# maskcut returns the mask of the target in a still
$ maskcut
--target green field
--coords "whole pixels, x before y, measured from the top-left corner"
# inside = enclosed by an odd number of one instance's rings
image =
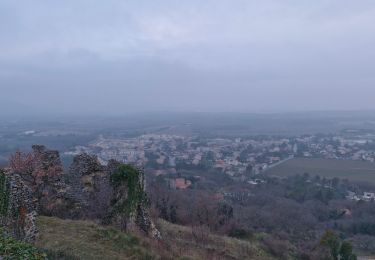
[[[310,158],[295,158],[288,161],[266,171],[265,173],[269,175],[283,176],[287,176],[299,174],[308,173],[311,175],[318,175],[322,177],[331,178],[337,177],[341,179],[347,179],[351,181],[360,182],[364,182],[368,183],[375,184],[375,163],[347,160],[324,159]]]

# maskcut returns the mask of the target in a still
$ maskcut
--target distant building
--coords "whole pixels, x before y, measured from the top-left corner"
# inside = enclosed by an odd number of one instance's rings
[[[375,200],[375,193],[369,192],[364,192],[364,195],[362,196],[363,200],[368,201]]]
[[[170,188],[175,189],[185,189],[191,186],[192,184],[192,182],[191,181],[184,178],[177,178],[175,179],[171,179],[170,182]]]
[[[355,192],[348,191],[348,195],[345,197],[349,200],[352,200],[359,201],[360,199],[356,194]]]

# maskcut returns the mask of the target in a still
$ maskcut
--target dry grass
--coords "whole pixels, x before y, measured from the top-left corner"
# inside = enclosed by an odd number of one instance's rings
[[[40,237],[37,242],[37,247],[44,249],[57,259],[134,259],[154,259],[147,247],[147,244],[142,243],[137,237],[118,231],[112,228],[102,227],[92,222],[84,221],[63,220],[55,218],[45,217],[39,217],[38,222],[40,230]]]
[[[195,227],[194,228],[176,225],[167,222],[159,219],[158,226],[163,235],[165,248],[173,258],[170,259],[204,259],[208,260],[225,259],[247,259],[264,260],[273,259],[270,255],[265,252],[256,241],[245,241],[227,237],[212,234],[203,228]]]
[[[244,241],[223,236],[214,235],[202,228],[193,228],[176,225],[160,220],[157,223],[163,237],[162,241],[157,241],[142,237],[124,233],[110,227],[103,227],[88,221],[82,221],[64,220],[48,217],[39,217],[38,222],[40,230],[40,237],[37,242],[36,246],[47,251],[50,259],[128,259],[203,259],[207,260],[226,259],[246,259],[263,260],[274,259],[262,250],[257,241]]]

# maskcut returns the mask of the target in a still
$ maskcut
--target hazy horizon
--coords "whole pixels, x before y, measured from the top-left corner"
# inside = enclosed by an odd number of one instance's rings
[[[97,115],[117,115],[152,112],[225,112],[260,113],[318,111],[375,111],[375,75],[375,2],[367,0],[359,2],[345,1],[275,1],[215,0],[182,2],[177,0],[153,1],[116,1],[94,2],[86,0],[56,2],[0,0],[0,115]]]

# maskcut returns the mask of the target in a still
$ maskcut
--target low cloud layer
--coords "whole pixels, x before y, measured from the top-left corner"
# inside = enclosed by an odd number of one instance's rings
[[[341,110],[375,109],[373,98],[375,94],[375,3],[371,1],[278,1],[274,0],[256,1],[240,0],[174,1],[170,0],[156,1],[91,1],[87,0],[63,1],[22,1],[0,0],[0,107],[3,111],[10,107],[16,113],[66,113],[117,114],[139,111],[232,111],[250,112],[271,111]]]

